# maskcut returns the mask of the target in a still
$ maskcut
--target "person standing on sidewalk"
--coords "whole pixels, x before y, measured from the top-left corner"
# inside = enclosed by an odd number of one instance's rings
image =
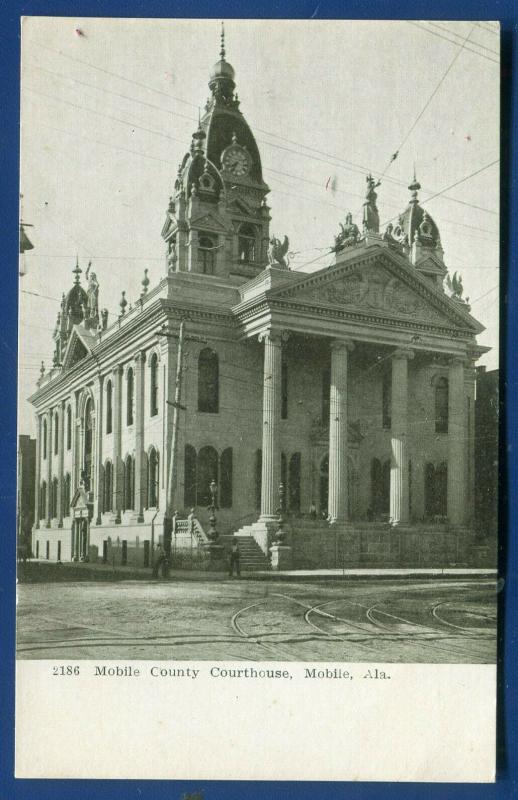
[[[239,544],[237,538],[234,538],[231,547],[230,562],[230,566],[229,577],[233,577],[234,571],[234,566],[236,569],[236,574],[239,579],[240,575],[240,555]]]

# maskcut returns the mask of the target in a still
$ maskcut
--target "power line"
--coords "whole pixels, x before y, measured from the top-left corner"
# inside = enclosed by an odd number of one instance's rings
[[[396,149],[394,154],[389,161],[381,177],[383,177],[395,159],[423,116],[459,57],[474,29],[474,25],[473,27],[441,77],[421,110],[399,145]]]
[[[367,171],[375,171],[370,168],[325,152],[288,138],[279,135],[258,127],[254,126],[255,129],[268,135],[318,154],[333,159],[333,163],[322,159],[316,159],[308,154],[293,150],[289,148],[280,148],[297,155],[312,158],[335,167],[338,166],[335,161],[345,165],[347,170],[356,173],[364,174]],[[151,86],[134,81],[124,76],[105,69],[80,59],[76,59],[59,51],[53,49],[39,43],[34,43],[45,49],[91,68],[96,69],[125,81],[158,93],[172,99],[198,109],[198,106],[190,102],[161,91]],[[158,106],[152,106],[164,113],[175,116],[179,116],[196,122],[196,118],[190,118],[175,111]],[[105,91],[111,93],[111,90],[82,82],[67,76],[68,79],[93,88],[98,91]],[[397,185],[404,186],[406,182],[393,178],[388,177],[385,179]],[[270,147],[279,148],[280,146],[268,141],[258,139],[257,141]],[[450,201],[455,202],[470,206],[466,201],[462,201],[451,197],[444,197]],[[146,105],[153,105],[140,100],[137,98],[131,98],[124,96],[136,103],[140,103]],[[492,210],[476,207],[480,210],[493,214]],[[51,74],[58,76],[58,74],[45,70]]]
[[[455,32],[449,28],[446,27],[438,23],[429,20],[428,25],[436,28],[442,31],[446,31],[451,35],[463,40],[464,36]],[[480,48],[498,57],[500,56],[500,53],[497,51],[487,47],[478,42],[477,42],[470,38],[470,44],[475,45]]]
[[[429,28],[416,22],[408,21],[408,24],[413,25],[418,28],[432,35],[442,39],[450,43],[450,44],[459,45],[456,41],[448,38],[442,34],[432,30]],[[499,66],[501,62],[486,55],[475,49],[466,46],[462,49],[464,49]]]

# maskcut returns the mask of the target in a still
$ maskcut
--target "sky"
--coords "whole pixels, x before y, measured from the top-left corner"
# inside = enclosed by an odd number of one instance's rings
[[[348,210],[359,225],[367,171],[379,178],[378,205],[382,227],[406,208],[414,166],[421,186],[420,200],[439,227],[449,273],[460,272],[473,315],[486,327],[478,342],[493,349],[479,361],[489,369],[498,367],[499,203],[499,36],[497,23],[455,22],[279,21],[225,20],[227,60],[234,66],[242,111],[257,139],[265,178],[270,188],[271,230],[279,239],[288,234],[295,255],[290,267],[310,271],[327,265],[326,254]],[[34,390],[41,363],[51,366],[53,349],[52,333],[62,293],[72,287],[76,255],[84,273],[90,259],[100,284],[100,305],[117,317],[122,289],[132,303],[139,297],[146,267],[153,287],[165,274],[164,244],[160,234],[179,162],[187,150],[209,92],[207,84],[211,66],[219,59],[220,20],[122,20],[27,17],[22,24],[21,157],[22,217],[35,250],[25,255],[26,274],[20,279],[19,350],[19,432],[35,434],[34,413],[26,399]]]

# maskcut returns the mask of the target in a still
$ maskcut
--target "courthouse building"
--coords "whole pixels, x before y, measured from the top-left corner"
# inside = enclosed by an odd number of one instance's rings
[[[284,562],[308,566],[361,563],[433,560],[433,552],[449,562],[465,559],[474,513],[474,432],[475,360],[486,351],[475,340],[484,327],[471,316],[458,276],[448,276],[438,225],[419,203],[419,184],[414,177],[400,217],[381,231],[375,180],[367,176],[362,219],[336,220],[337,235],[317,272],[289,269],[288,242],[273,237],[259,150],[235,93],[235,75],[223,49],[209,77],[210,95],[189,149],[180,164],[162,228],[165,250],[163,275],[155,286],[144,272],[140,297],[127,299],[121,285],[120,313],[114,319],[102,307],[102,279],[89,264],[83,286],[81,264],[77,264],[56,322],[53,366],[42,373],[31,399],[37,418],[36,496],[33,553],[52,560],[105,558],[146,564],[163,531],[167,500],[185,547],[205,542],[209,524],[210,484],[214,480],[219,534],[237,533],[267,559],[278,534],[279,506],[284,505]],[[182,521],[193,507],[199,523],[188,533]],[[185,355],[178,371],[179,331],[183,321]],[[169,467],[174,433],[176,454],[173,486]]]

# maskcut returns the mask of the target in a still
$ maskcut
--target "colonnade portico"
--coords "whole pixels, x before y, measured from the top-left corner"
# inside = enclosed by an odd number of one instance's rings
[[[347,527],[350,522],[348,496],[348,435],[349,355],[355,348],[350,338],[329,338],[331,354],[331,374],[329,404],[329,458],[328,519],[331,524],[340,527]],[[264,343],[261,510],[258,522],[270,530],[274,528],[278,518],[279,486],[281,467],[281,379],[282,345],[287,336],[283,331],[269,329],[259,335],[259,341]],[[410,457],[415,448],[409,439],[412,426],[409,415],[409,365],[415,357],[415,351],[405,347],[395,347],[390,355],[391,368],[390,477],[390,524],[395,527],[408,525],[410,521]],[[464,358],[451,356],[448,359],[448,449],[447,514],[450,524],[459,527],[466,522],[466,472],[467,468],[465,404]]]

